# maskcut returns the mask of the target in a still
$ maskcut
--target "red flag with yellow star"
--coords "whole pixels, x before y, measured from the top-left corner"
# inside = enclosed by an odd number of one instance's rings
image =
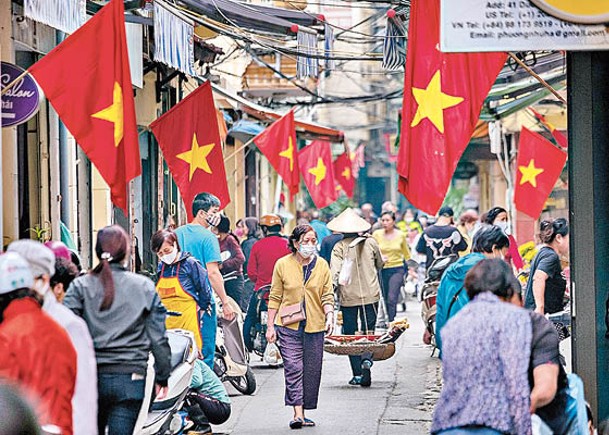
[[[321,209],[335,202],[338,197],[335,182],[330,142],[318,141],[313,142],[301,150],[298,155],[298,164],[305,184],[317,208]]]
[[[127,213],[127,183],[141,173],[141,167],[138,138],[125,31],[124,6],[122,0],[112,0],[81,27],[29,69],[63,122],[109,186],[113,203]]]
[[[540,123],[551,133],[553,137],[557,144],[566,149],[568,146],[568,140],[566,136],[558,130],[556,128],[554,125],[547,121],[545,117],[531,107],[529,109]]]
[[[296,134],[293,111],[291,111],[276,121],[252,140],[269,161],[287,186],[290,193],[291,200],[299,190],[299,185],[300,181],[298,169],[298,154],[296,138]]]
[[[156,137],[164,157],[182,196],[190,217],[192,218],[191,206],[195,196],[199,193],[205,191],[215,195],[220,199],[222,209],[230,202],[230,196],[228,188],[222,151],[222,146],[210,81],[207,81],[172,108],[150,124],[150,128]]]
[[[546,201],[553,189],[564,167],[567,157],[566,153],[559,149],[548,140],[542,136],[523,127],[520,136],[518,148],[514,201],[516,208],[536,220],[543,210]]]
[[[353,198],[355,185],[355,179],[352,172],[352,166],[353,164],[347,152],[345,152],[337,157],[333,164],[334,170],[334,174],[337,187],[337,190],[343,190],[348,198]]]
[[[410,18],[401,131],[397,168],[400,177],[399,189],[416,208],[434,215],[441,207],[460,157],[468,144],[477,122],[483,102],[506,60],[506,53],[442,53],[439,48],[440,32],[440,0],[412,0]]]

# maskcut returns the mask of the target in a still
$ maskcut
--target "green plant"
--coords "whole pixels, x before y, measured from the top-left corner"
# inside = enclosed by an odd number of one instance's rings
[[[35,235],[33,239],[43,243],[51,239],[51,230],[49,222],[45,222],[44,227],[39,224],[37,224],[33,227],[26,229]]]
[[[464,208],[463,203],[463,197],[467,194],[468,190],[467,188],[458,188],[451,186],[447,194],[443,203],[443,206],[450,206],[453,210],[457,218],[460,215]]]

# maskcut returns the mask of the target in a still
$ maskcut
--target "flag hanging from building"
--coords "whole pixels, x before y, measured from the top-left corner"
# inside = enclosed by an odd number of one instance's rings
[[[212,193],[220,199],[222,208],[230,202],[230,198],[225,171],[220,134],[218,126],[217,112],[214,103],[211,85],[208,80],[167,112],[150,124],[150,128],[156,137],[165,159],[183,198],[189,214],[192,219],[191,204],[197,194],[204,191]]]
[[[402,117],[402,127],[397,169],[400,177],[399,189],[414,206],[425,212],[434,214],[439,210],[449,187],[452,176],[460,158],[468,143],[478,120],[482,104],[508,56],[504,53],[442,53],[439,49],[440,23],[440,0],[412,0],[411,7]]]
[[[122,0],[112,0],[81,27],[29,69],[63,122],[109,186],[113,203],[127,213],[127,183],[141,173],[141,165],[138,138],[125,31],[124,6]]]
[[[538,218],[543,210],[545,203],[553,189],[564,167],[567,157],[566,153],[559,149],[544,137],[523,127],[520,136],[518,148],[516,176],[514,199],[516,208],[534,219]]]
[[[529,109],[540,123],[551,133],[553,137],[557,144],[566,149],[568,146],[568,141],[566,136],[562,133],[556,129],[554,125],[547,121],[545,117],[531,107]]]
[[[317,208],[321,209],[335,202],[338,197],[336,186],[332,159],[331,146],[329,142],[316,140],[301,150],[298,156],[298,163],[304,182],[307,187],[313,201]]]
[[[286,184],[290,193],[291,200],[299,190],[298,154],[297,149],[296,135],[293,111],[290,111],[258,135],[253,140],[255,144],[265,156]]]
[[[337,157],[333,164],[334,170],[334,174],[337,187],[337,190],[343,190],[348,198],[353,198],[355,183],[355,179],[352,170],[353,163],[350,158],[348,152],[345,152]]]

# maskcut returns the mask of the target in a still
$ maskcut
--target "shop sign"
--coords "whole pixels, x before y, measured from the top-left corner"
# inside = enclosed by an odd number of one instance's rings
[[[600,24],[609,22],[609,0],[579,0],[575,1],[571,0],[531,0],[531,2],[548,14],[553,16],[562,20],[583,24]]]
[[[441,0],[441,36],[440,49],[445,52],[471,52],[549,50],[609,50],[609,33],[604,25],[585,25],[564,21],[546,13],[547,8],[541,9],[528,0],[502,0],[498,1],[488,0]],[[582,13],[586,10],[593,10],[599,12],[598,16],[605,16],[604,21],[608,21],[609,11],[609,0],[547,0],[534,3],[569,4],[574,6],[566,9],[576,10],[575,4],[581,5],[596,3],[603,4],[605,8],[581,8]],[[600,12],[607,12],[606,16]]]
[[[1,98],[1,123],[2,127],[15,126],[26,122],[37,113],[42,98],[42,94],[37,84],[31,75],[27,74],[19,79],[17,83],[8,90]],[[21,75],[25,70],[15,65],[1,61],[0,66],[0,83],[2,90]]]

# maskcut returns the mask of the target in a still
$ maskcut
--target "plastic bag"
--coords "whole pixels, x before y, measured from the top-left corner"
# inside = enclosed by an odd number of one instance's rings
[[[279,349],[275,343],[269,343],[266,347],[265,351],[263,355],[263,359],[266,364],[273,365],[278,365],[283,363],[283,361]]]
[[[341,267],[339,274],[338,281],[339,285],[345,286],[351,284],[351,278],[353,266],[353,259],[345,258]]]

